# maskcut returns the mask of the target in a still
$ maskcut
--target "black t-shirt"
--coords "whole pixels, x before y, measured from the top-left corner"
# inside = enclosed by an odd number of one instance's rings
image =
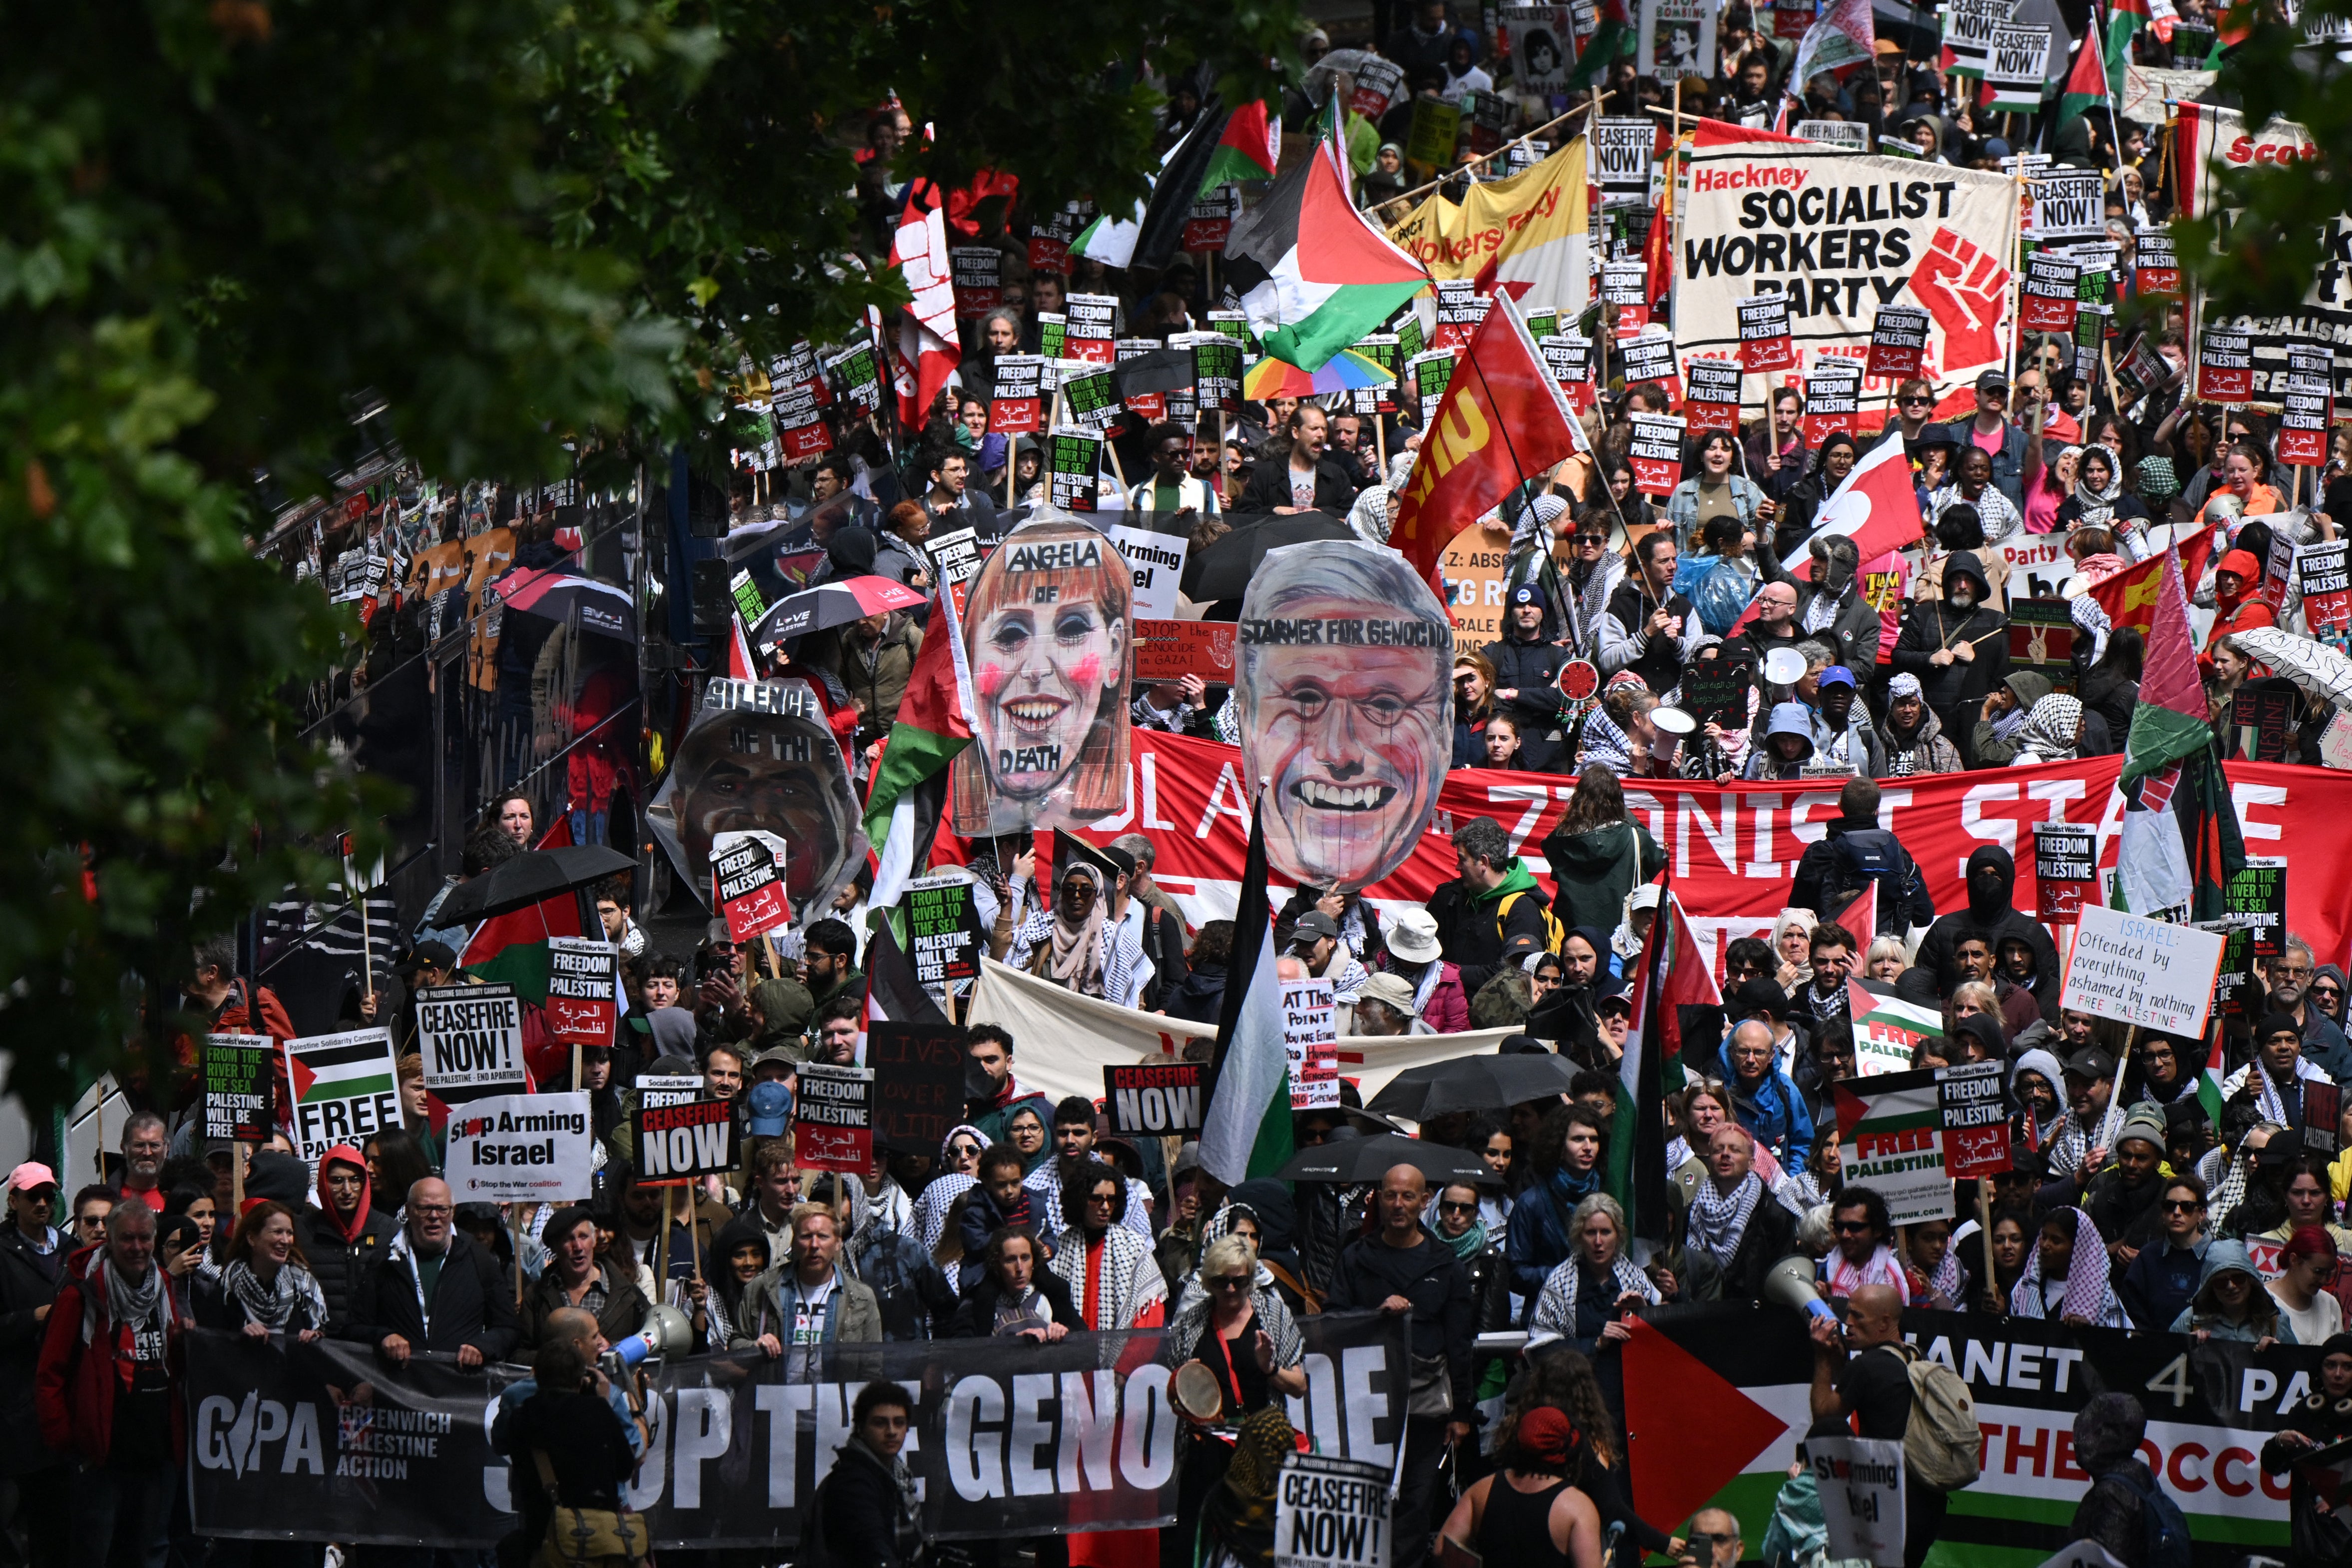
[[[1913,1397],[1906,1363],[1889,1347],[1876,1346],[1852,1357],[1840,1373],[1835,1387],[1848,1410],[1858,1415],[1861,1437],[1901,1441],[1910,1418]]]
[[[111,1424],[109,1462],[119,1467],[152,1466],[169,1463],[173,1458],[170,1432],[169,1383],[165,1361],[166,1331],[151,1324],[131,1331],[131,1377],[126,1387],[119,1380]]]

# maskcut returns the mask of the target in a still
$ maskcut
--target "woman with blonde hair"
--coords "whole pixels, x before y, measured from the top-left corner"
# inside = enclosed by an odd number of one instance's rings
[[[1862,978],[1880,984],[1894,984],[1910,965],[1905,941],[1900,937],[1887,935],[1875,938],[1865,952],[1862,966]]]

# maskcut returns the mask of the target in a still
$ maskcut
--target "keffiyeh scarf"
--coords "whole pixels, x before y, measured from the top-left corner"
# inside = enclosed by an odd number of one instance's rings
[[[280,1267],[272,1281],[264,1283],[243,1258],[231,1262],[222,1273],[222,1289],[243,1307],[249,1320],[274,1331],[285,1331],[290,1327],[298,1309],[307,1312],[307,1327],[318,1327],[325,1321],[327,1309],[322,1291],[309,1271],[290,1262]]]
[[[2060,1320],[2078,1316],[2085,1322],[2095,1325],[2106,1322],[2111,1294],[2104,1237],[2088,1215],[2077,1206],[2053,1209],[2051,1214],[2071,1216],[2075,1240],[2058,1314]],[[2044,1280],[2039,1246],[2030,1247],[2024,1272],[2012,1292],[2011,1311],[2017,1316],[2035,1318],[2044,1317]]]
[[[1686,1224],[1686,1243],[1702,1247],[1727,1268],[1737,1252],[1756,1206],[1764,1194],[1761,1179],[1752,1171],[1728,1194],[1722,1193],[1711,1178],[1702,1182],[1693,1199]]]

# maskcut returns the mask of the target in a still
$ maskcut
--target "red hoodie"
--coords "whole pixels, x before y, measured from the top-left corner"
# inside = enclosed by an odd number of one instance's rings
[[[325,1225],[331,1227],[348,1244],[356,1245],[372,1211],[372,1180],[362,1152],[348,1144],[337,1144],[323,1152],[318,1162],[315,1177],[318,1205]],[[340,1162],[355,1167],[362,1178],[361,1199],[348,1224],[335,1208],[327,1184],[329,1164]]]
[[[2275,609],[2262,594],[2264,581],[2263,567],[2248,550],[2231,550],[2216,563],[2216,573],[2231,573],[2240,577],[2241,588],[2235,595],[2223,594],[2217,584],[2215,600],[2217,611],[2206,651],[2210,654],[2221,637],[2241,630],[2274,626],[2277,623]]]

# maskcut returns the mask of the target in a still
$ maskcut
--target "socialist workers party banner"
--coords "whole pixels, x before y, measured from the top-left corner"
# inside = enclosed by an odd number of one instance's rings
[[[2352,279],[2340,263],[2316,268],[2298,311],[2260,315],[2228,313],[2210,310],[2200,289],[2191,290],[2191,342],[2199,342],[2198,330],[2221,328],[2248,334],[2252,363],[2251,400],[2257,407],[2278,409],[2287,388],[2291,347],[2332,344],[2334,386],[2339,393],[2352,389]],[[2259,131],[2250,131],[2242,115],[2235,110],[2187,102],[2179,105],[2175,165],[2182,172],[2185,198],[2179,217],[2219,216],[2227,221],[2231,216],[2221,200],[2221,173],[2319,157],[2322,151],[2304,127],[2276,119]],[[2315,214],[2328,257],[2341,258],[2352,238],[2352,217]]]
[[[2001,175],[1854,153],[1818,144],[1748,138],[1710,126],[1692,156],[1675,269],[1675,331],[1679,353],[1738,353],[1742,301],[1769,289],[1788,294],[1790,335],[1801,371],[1825,351],[1864,357],[1878,308],[1897,303],[1925,308],[1931,321],[1919,374],[1947,395],[2004,359],[2010,258],[2015,249],[2020,208],[2012,183]],[[1865,398],[1882,399],[1893,383],[1876,378],[1864,388]]]
[[[2317,1348],[2192,1341],[2185,1335],[2081,1328],[2042,1321],[1913,1310],[1904,1313],[1904,1336],[1925,1358],[1953,1369],[1969,1385],[1983,1441],[1980,1479],[1953,1494],[1928,1568],[1991,1563],[2037,1563],[2065,1545],[2068,1525],[2091,1480],[2074,1458],[2072,1421],[2094,1394],[2119,1391],[2138,1399],[2148,1420],[2139,1456],[2187,1517],[2198,1568],[2222,1568],[2252,1552],[2284,1553],[2288,1544],[2288,1477],[2263,1474],[2257,1453],[2312,1389],[2319,1359]],[[1723,1507],[1742,1521],[1770,1519],[1775,1498],[1811,1420],[1807,1397],[1814,1363],[1803,1315],[1792,1310],[1717,1304],[1650,1310],[1623,1348],[1624,1405],[1633,1509],[1644,1519],[1683,1521],[1700,1507]]]
[[[1629,808],[1671,859],[1675,893],[1720,973],[1723,945],[1742,935],[1766,935],[1787,899],[1800,857],[1838,814],[1835,778],[1798,784],[1630,780],[1624,787]],[[2018,861],[2012,905],[2024,912],[2036,908],[2032,826],[2063,820],[2093,826],[2102,879],[2114,869],[2124,803],[2115,790],[2121,758],[2110,755],[2037,766],[1882,781],[1882,817],[1917,861],[1939,912],[1965,907],[1964,862],[1975,848],[1996,844]],[[1082,836],[1098,844],[1132,830],[1154,842],[1154,883],[1176,899],[1191,924],[1233,916],[1247,844],[1250,800],[1235,748],[1191,737],[1137,730],[1125,809],[1094,823]],[[1542,840],[1559,821],[1576,785],[1572,776],[1466,769],[1446,773],[1431,829],[1402,868],[1364,892],[1384,912],[1425,902],[1440,884],[1457,877],[1449,837],[1461,823],[1483,815],[1497,821],[1549,891]],[[2352,775],[2328,769],[2232,762],[2224,765],[2250,855],[2282,854],[2291,823],[2296,846],[2320,866],[2352,858]],[[2290,878],[2287,924],[2329,963],[2352,951],[2352,906],[2325,877]],[[964,853],[944,831],[932,850],[935,866],[962,862]]]
[[[1481,294],[1499,289],[1518,301],[1524,312],[1552,309],[1564,320],[1580,314],[1589,298],[1589,216],[1585,198],[1587,144],[1580,137],[1517,175],[1472,185],[1460,204],[1434,193],[1388,232],[1390,239],[1423,264],[1434,280],[1470,279]]]
[[[798,1541],[804,1510],[850,1432],[850,1405],[866,1382],[887,1379],[915,1392],[919,1404],[905,1452],[922,1495],[924,1534],[933,1539],[972,1539],[1143,1528],[1173,1521],[1181,1423],[1171,1405],[1162,1331],[1073,1334],[1052,1345],[990,1339],[826,1347],[771,1360],[759,1351],[676,1359],[648,1367],[650,1441],[628,1489],[628,1506],[645,1513],[656,1548],[768,1547]],[[489,1449],[488,1428],[500,1390],[529,1374],[516,1364],[458,1372],[452,1355],[419,1353],[395,1368],[365,1347],[330,1340],[308,1345],[194,1330],[189,1334],[185,1397],[194,1519],[200,1534],[257,1540],[314,1540],[461,1549],[490,1547],[515,1527],[505,1460]],[[1302,1317],[1308,1388],[1289,1416],[1321,1453],[1392,1470],[1412,1373],[1402,1319],[1365,1312]]]

